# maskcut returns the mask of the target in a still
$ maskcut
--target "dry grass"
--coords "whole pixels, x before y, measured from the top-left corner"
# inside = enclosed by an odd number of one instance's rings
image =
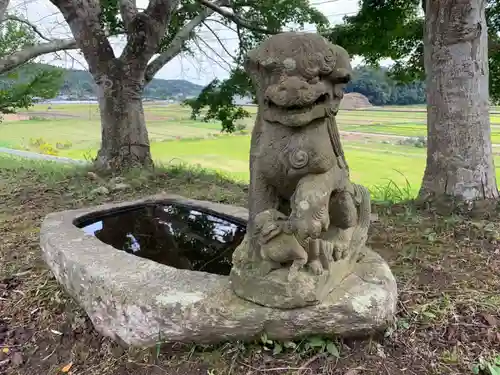
[[[474,365],[482,361],[491,363],[500,352],[500,243],[500,222],[471,221],[460,217],[440,217],[431,213],[416,212],[409,204],[374,207],[381,220],[371,228],[370,245],[390,263],[397,278],[400,293],[396,325],[387,331],[385,337],[374,337],[361,341],[344,340],[339,342],[340,359],[301,349],[274,356],[257,343],[229,343],[213,347],[172,344],[159,350],[125,349],[96,333],[82,311],[59,286],[40,258],[39,229],[42,218],[51,211],[69,209],[112,201],[121,201],[156,193],[163,190],[191,197],[245,205],[246,187],[213,175],[180,169],[158,170],[155,174],[137,173],[125,176],[134,189],[106,196],[90,194],[91,190],[103,183],[91,178],[86,171],[50,164],[0,158],[0,231],[2,235],[0,252],[0,373],[16,374],[60,374],[65,365],[72,364],[70,371],[73,375],[178,374],[244,375],[271,374],[338,374],[342,375],[381,374],[472,374]]]

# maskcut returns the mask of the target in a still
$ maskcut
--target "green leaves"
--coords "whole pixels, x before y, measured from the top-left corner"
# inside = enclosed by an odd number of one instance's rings
[[[338,347],[335,342],[330,339],[323,338],[319,336],[313,336],[306,338],[297,344],[295,342],[291,341],[280,342],[269,339],[266,333],[263,333],[260,338],[260,342],[264,349],[265,350],[271,350],[272,347],[273,356],[281,353],[286,349],[298,352],[312,352],[327,353],[336,358],[340,358],[340,352]]]
[[[218,120],[222,122],[222,131],[233,132],[235,129],[235,122],[251,115],[240,106],[236,106],[234,102],[234,96],[237,95],[241,97],[249,96],[253,96],[253,92],[250,80],[247,74],[241,69],[236,69],[232,71],[229,79],[222,81],[215,79],[210,84],[205,87],[197,98],[185,100],[185,104],[191,106],[192,110],[192,118],[195,119],[202,117],[203,121]],[[208,108],[205,114],[201,117],[202,109]]]
[[[27,108],[33,105],[39,99],[48,99],[56,96],[63,81],[63,69],[54,68],[37,68],[36,65],[30,65],[31,73],[24,67],[22,76],[18,70],[10,72],[0,79],[5,77],[0,84],[0,114],[13,113],[20,108]],[[20,80],[17,79],[19,74]]]
[[[479,363],[476,364],[472,366],[472,373],[475,374],[499,375],[500,375],[500,356],[498,355],[494,358],[489,359],[481,358],[479,359]]]
[[[418,104],[425,103],[426,95],[425,84],[421,81],[417,81],[409,83],[403,83],[396,81],[388,75],[386,69],[382,68],[379,69],[368,66],[357,66],[353,72],[353,77],[346,87],[346,92],[357,92],[367,96],[370,102],[374,105],[395,105]]]
[[[368,64],[377,66],[381,59],[392,58],[395,62],[395,66],[388,72],[397,80],[403,82],[410,82],[423,79],[423,19],[420,14],[420,0],[388,0],[384,1],[370,0],[362,0],[360,12],[356,15],[344,18],[345,23],[334,27],[329,35],[329,39],[334,43],[342,45],[352,55],[362,56]]]
[[[339,350],[337,346],[333,341],[329,340],[317,336],[313,336],[308,338],[305,344],[305,349],[312,349],[316,351],[322,352],[326,352],[331,355],[337,358],[340,358],[340,354]]]
[[[340,358],[340,353],[336,345],[332,342],[328,342],[326,348],[327,352],[331,355],[337,358]]]
[[[63,70],[53,67],[54,68],[39,69],[34,65],[27,65],[25,66],[8,72],[0,76],[0,113],[13,113],[19,108],[26,108],[34,104],[35,98],[45,99],[54,97],[58,92],[62,82]],[[36,44],[38,37],[30,27],[22,23],[9,20],[0,24],[0,58],[6,57]]]
[[[0,23],[0,58],[4,57],[21,50],[26,47],[33,46],[36,40],[36,36],[30,27],[24,24],[8,20],[4,23]]]
[[[234,100],[235,96],[255,98],[253,87],[248,76],[242,68],[243,61],[247,52],[255,47],[268,36],[252,29],[244,28],[227,19],[221,18],[222,23],[237,30],[237,34],[239,46],[238,51],[232,62],[234,66],[229,78],[225,80],[214,80],[206,87],[196,99],[187,101],[184,103],[192,107],[192,118],[201,118],[205,121],[214,120],[221,121],[223,131],[231,132],[235,130],[235,122],[240,119],[249,116],[248,112],[235,105]],[[291,26],[295,29],[303,29],[305,24],[314,24],[319,31],[326,31],[329,25],[328,19],[320,12],[311,6],[308,0],[267,0],[251,2],[247,0],[236,0],[231,3],[231,7],[236,15],[247,23],[275,32],[285,29]],[[202,109],[207,108],[207,112],[201,117]]]
[[[235,122],[245,117],[249,116],[248,112],[236,106],[233,101],[234,96],[253,97],[253,88],[248,77],[241,67],[245,56],[248,51],[258,45],[267,35],[259,30],[265,29],[271,33],[276,33],[287,28],[303,29],[306,24],[316,25],[318,31],[325,32],[329,26],[328,19],[319,11],[310,4],[309,0],[262,0],[258,1],[240,0],[235,0],[224,4],[236,15],[236,20],[227,18],[215,13],[210,18],[220,24],[214,29],[214,33],[225,26],[235,31],[239,46],[235,55],[228,62],[233,68],[228,79],[224,80],[215,79],[193,100],[187,100],[185,104],[191,106],[193,118],[201,118],[205,121],[216,120],[221,121],[223,131],[231,132],[235,130]],[[157,53],[168,51],[177,33],[206,8],[197,0],[181,0],[179,6],[171,16],[168,28],[160,43]],[[124,32],[124,26],[121,20],[118,0],[100,0],[101,9],[100,20],[104,28],[113,34]],[[204,44],[194,44],[188,39],[182,46],[181,52],[193,55],[199,53],[196,49]],[[191,34],[191,39],[198,33],[203,24],[199,24]],[[204,39],[207,34],[197,36]],[[243,25],[239,20],[245,20]],[[224,43],[223,37],[219,42]]]
[[[392,77],[401,82],[410,82],[424,79],[423,43],[424,21],[421,0],[361,0],[360,11],[357,15],[344,18],[344,24],[336,25],[327,36],[331,41],[341,45],[348,50],[350,54],[363,57],[368,64],[377,66],[381,59],[390,58],[396,62],[389,72]],[[487,0],[486,11],[489,36],[490,95],[494,101],[500,101],[500,3],[495,0]]]

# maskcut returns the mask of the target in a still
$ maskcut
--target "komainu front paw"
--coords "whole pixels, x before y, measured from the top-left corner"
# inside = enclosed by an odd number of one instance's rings
[[[272,271],[275,269],[279,268],[279,266],[277,266],[275,262],[268,260],[262,260],[261,264],[259,266],[259,273],[261,277],[265,277],[266,276]]]
[[[319,259],[314,259],[316,260],[312,260],[308,265],[309,270],[315,275],[320,275],[324,272],[323,267]]]
[[[334,256],[334,260],[337,261],[347,258],[347,257],[349,253],[349,244],[345,243],[336,243],[334,246],[334,250],[333,254]]]
[[[293,262],[289,270],[287,278],[287,281],[292,281],[298,276],[299,272],[304,266],[306,264],[306,260],[302,259],[298,259]]]
[[[311,239],[309,245],[309,251],[310,261],[308,264],[310,271],[315,275],[320,275],[326,270],[330,270],[330,264],[333,260],[333,245],[331,242],[319,239]]]

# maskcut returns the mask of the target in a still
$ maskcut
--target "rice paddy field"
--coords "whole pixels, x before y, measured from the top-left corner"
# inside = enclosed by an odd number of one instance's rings
[[[426,135],[426,118],[425,107],[419,106],[389,107],[341,111],[337,118],[353,179],[373,188],[395,183],[416,193],[424,170],[426,153],[425,147],[403,141],[408,137],[422,137]],[[216,170],[237,180],[248,181],[248,156],[250,144],[250,132],[254,119],[249,118],[242,121],[240,126],[247,128],[232,135],[220,134],[220,123],[191,120],[188,108],[179,105],[145,102],[145,112],[153,157],[157,163],[198,165],[202,168]],[[100,141],[100,120],[97,104],[40,104],[23,113],[6,116],[0,126],[0,146],[51,154],[78,159],[91,159],[97,151]],[[496,107],[491,111],[492,139],[494,144],[500,146],[500,113]],[[249,112],[255,113],[256,107],[248,107]],[[495,163],[500,167],[500,159]]]

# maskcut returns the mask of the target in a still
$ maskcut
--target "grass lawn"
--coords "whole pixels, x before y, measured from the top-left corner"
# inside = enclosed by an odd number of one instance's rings
[[[49,106],[45,104],[35,106],[25,114],[33,119],[22,121],[3,121],[0,136],[0,142],[17,147],[29,145],[29,139],[42,137],[50,143],[69,141],[74,144],[74,149],[83,149],[91,147],[97,148],[100,140],[100,121],[98,109],[96,104],[54,104]],[[340,129],[365,133],[389,134],[405,136],[426,136],[426,114],[407,110],[403,113],[404,107],[391,107],[391,111],[378,109],[374,110],[341,111],[337,117]],[[201,138],[220,132],[220,124],[216,122],[207,123],[190,119],[189,108],[178,105],[169,105],[145,102],[145,112],[149,135],[152,141],[159,141],[178,138]],[[500,126],[500,115],[493,114],[490,119],[493,126],[492,136],[494,143],[500,143],[500,131],[494,127]],[[254,117],[240,121],[250,129],[253,125]],[[245,107],[250,113],[255,114],[257,107]]]
[[[404,196],[413,196],[418,192],[425,167],[426,153],[425,149],[413,147],[378,143],[346,142],[344,147],[352,178],[356,182],[361,183],[375,190],[387,185],[405,186]],[[198,165],[203,168],[219,171],[240,181],[247,182],[249,177],[249,158],[250,136],[223,136],[215,139],[195,140],[181,140],[153,143],[151,149],[155,161],[160,164],[185,164]],[[77,159],[81,159],[95,155],[96,149],[88,154],[79,151],[65,150],[60,155]],[[500,176],[500,156],[494,160]]]
[[[312,374],[339,375],[459,375],[478,373],[478,364],[491,365],[500,354],[500,296],[499,252],[500,224],[497,217],[489,221],[471,220],[461,217],[441,217],[431,213],[416,211],[410,202],[391,205],[373,206],[380,219],[371,226],[369,245],[387,260],[398,282],[399,300],[396,321],[385,333],[365,339],[349,340],[331,338],[339,350],[338,358],[304,347],[309,340],[297,341],[298,348],[275,355],[264,349],[260,342],[240,342],[209,346],[170,344],[150,349],[124,348],[97,333],[85,314],[58,284],[42,260],[39,245],[39,228],[43,217],[50,212],[104,203],[130,200],[164,191],[194,198],[246,206],[246,186],[200,170],[184,170],[178,167],[158,168],[154,174],[136,171],[123,177],[132,189],[101,195],[92,194],[92,189],[107,184],[109,177],[102,176],[97,180],[84,169],[71,166],[11,158],[0,155],[0,230],[2,237],[0,253],[0,373],[12,375],[42,374],[57,375],[69,364],[73,375],[205,375]]]
[[[241,135],[235,136],[220,135],[220,125],[215,122],[206,122],[191,120],[188,108],[177,105],[168,105],[145,101],[145,110],[153,157],[157,162],[165,164],[190,164],[217,170],[241,181],[248,181],[248,156],[250,137]],[[100,124],[97,104],[44,104],[35,106],[27,112],[31,119],[4,121],[1,125],[0,146],[32,150],[38,152],[44,151],[38,146],[32,146],[30,139],[41,139],[54,149],[58,143],[71,145],[67,148],[56,150],[58,155],[79,159],[91,158],[96,153],[100,143]],[[377,137],[376,141],[345,136],[344,145],[354,180],[372,187],[395,183],[413,194],[417,193],[425,165],[425,150],[413,147],[382,143],[383,137]],[[426,134],[425,118],[427,114],[404,109],[407,107],[391,107],[389,111],[378,109],[339,112],[338,121],[340,129],[360,133],[370,133],[383,135],[422,136]],[[492,139],[494,143],[500,143],[500,128],[494,124],[500,124],[500,115],[492,115]],[[255,113],[257,107],[246,107],[250,112]],[[251,127],[253,119],[246,119],[246,124]]]
[[[249,175],[249,160],[250,136],[229,136],[206,140],[186,140],[152,143],[152,153],[155,160],[160,163],[166,164],[173,163],[198,164],[204,168],[218,170],[240,180],[248,181]],[[408,147],[385,145],[379,148],[361,144],[352,146],[347,143],[345,150],[351,171],[351,175],[354,180],[369,186],[380,184],[385,184],[392,180],[401,185],[406,183],[405,177],[412,186],[413,192],[417,191],[425,165],[425,153],[420,149]],[[60,152],[62,156],[80,159],[84,157],[84,153],[69,151]],[[407,150],[411,150],[407,155],[403,154]],[[92,155],[97,151],[93,150]]]
[[[405,123],[397,123],[393,124],[384,124],[362,125],[348,125],[340,126],[340,130],[364,133],[384,134],[391,135],[396,135],[408,137],[422,137],[427,136],[427,128],[425,124]],[[494,144],[500,144],[500,127],[494,126],[491,130],[491,139]]]

